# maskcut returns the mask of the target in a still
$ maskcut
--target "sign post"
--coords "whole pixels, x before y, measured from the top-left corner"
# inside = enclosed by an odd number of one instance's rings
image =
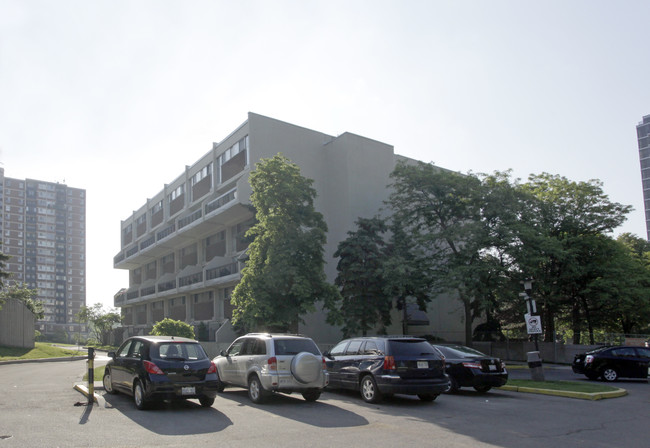
[[[532,291],[532,280],[523,281],[525,292],[519,294],[526,302],[527,312],[524,316],[528,335],[532,335],[535,343],[535,351],[527,353],[528,366],[530,370],[532,380],[537,381],[544,381],[544,376],[538,341],[538,335],[543,333],[542,322],[540,317],[537,313],[535,300],[531,297]]]

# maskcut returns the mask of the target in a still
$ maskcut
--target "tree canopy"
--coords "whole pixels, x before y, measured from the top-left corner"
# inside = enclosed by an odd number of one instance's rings
[[[253,240],[248,249],[248,259],[242,271],[242,278],[233,291],[231,302],[235,307],[233,314],[233,325],[245,331],[260,330],[297,332],[303,315],[315,310],[315,303],[320,300],[328,307],[333,307],[338,295],[336,288],[327,282],[324,272],[323,247],[326,241],[327,226],[322,215],[314,209],[315,190],[312,185],[313,181],[302,176],[299,167],[281,154],[259,161],[249,179],[252,190],[250,201],[255,210],[257,223],[250,228],[245,235]]]
[[[151,331],[151,335],[162,336],[174,336],[195,339],[194,328],[189,324],[185,322],[168,318],[167,318],[155,323]]]
[[[88,324],[89,335],[100,345],[110,345],[110,334],[115,324],[121,323],[121,315],[114,309],[106,311],[101,303],[95,303],[92,307],[82,306],[79,311],[75,316],[75,321],[79,323],[84,323]]]

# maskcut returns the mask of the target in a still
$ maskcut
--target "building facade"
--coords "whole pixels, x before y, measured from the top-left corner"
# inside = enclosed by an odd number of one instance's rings
[[[650,115],[648,115],[643,117],[642,121],[637,126],[637,134],[641,172],[643,191],[644,206],[647,235],[647,239],[650,240]]]
[[[86,199],[85,190],[71,187],[61,184],[29,179],[15,179],[4,176],[4,169],[0,168],[0,220],[2,252],[10,257],[5,268],[10,275],[7,284],[17,283],[38,291],[36,299],[44,303],[45,317],[36,323],[36,329],[47,335],[59,335],[69,340],[83,328],[74,322],[75,315],[86,302]]]
[[[153,197],[121,223],[121,250],[114,258],[114,268],[129,270],[129,285],[114,296],[114,306],[122,308],[124,336],[147,333],[154,323],[166,317],[185,321],[206,332],[209,341],[228,342],[234,338],[230,324],[233,309],[229,298],[239,279],[247,244],[244,235],[253,222],[254,216],[249,200],[251,189],[247,178],[260,159],[282,154],[300,167],[302,176],[313,179],[316,192],[315,207],[323,215],[328,226],[327,243],[325,247],[326,275],[332,283],[336,275],[336,261],[333,256],[339,242],[347,238],[347,232],[355,229],[355,221],[360,217],[370,218],[380,213],[389,195],[390,174],[399,158],[390,145],[349,133],[332,136],[249,112],[247,120],[220,143],[214,143],[212,149]],[[458,311],[448,300],[437,300],[432,303],[424,326],[420,315],[414,333],[455,332],[462,335],[462,326]],[[321,311],[306,317],[299,330],[324,344],[338,342],[340,331],[326,324]],[[394,333],[401,332],[401,318],[396,315]]]

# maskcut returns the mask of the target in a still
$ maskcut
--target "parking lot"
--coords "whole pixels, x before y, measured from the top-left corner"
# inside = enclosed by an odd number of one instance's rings
[[[197,401],[162,405],[147,411],[136,410],[129,396],[106,396],[106,407],[79,406],[86,398],[72,387],[75,381],[79,381],[86,368],[85,361],[57,362],[1,365],[0,373],[0,447],[111,446],[185,446],[198,445],[236,447],[259,445],[297,447],[365,446],[526,447],[552,446],[575,447],[648,446],[647,423],[650,412],[650,385],[642,381],[621,381],[616,384],[630,391],[626,397],[596,401],[590,401],[495,390],[483,395],[464,389],[457,395],[442,395],[432,403],[399,395],[374,406],[363,402],[358,394],[350,392],[325,392],[317,402],[308,403],[298,395],[275,397],[264,405],[252,405],[244,389],[228,389],[218,396],[212,408],[202,409]],[[546,370],[548,379],[584,380],[565,369]],[[511,370],[511,377],[526,377],[527,371]]]

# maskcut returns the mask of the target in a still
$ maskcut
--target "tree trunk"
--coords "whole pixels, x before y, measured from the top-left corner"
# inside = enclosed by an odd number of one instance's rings
[[[473,339],[472,330],[472,318],[471,301],[461,296],[461,300],[464,306],[465,320],[465,337],[466,345],[471,347]]]
[[[580,311],[578,303],[574,302],[572,309],[572,318],[573,340],[573,344],[579,345],[581,341],[581,335],[580,324],[581,326],[580,317]]]

